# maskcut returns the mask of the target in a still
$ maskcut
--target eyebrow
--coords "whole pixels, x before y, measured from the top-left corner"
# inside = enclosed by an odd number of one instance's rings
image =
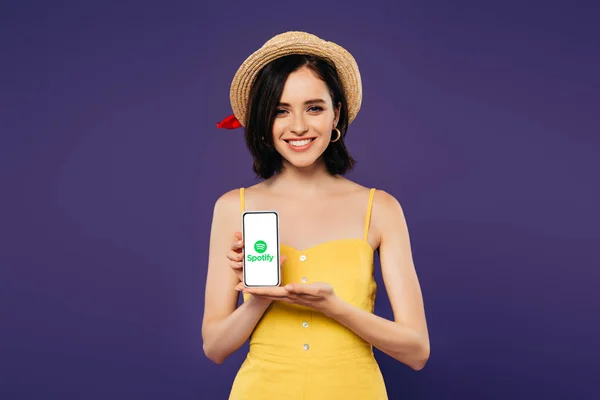
[[[326,102],[322,99],[313,99],[304,102],[304,105],[313,104],[326,104]],[[290,104],[281,102],[281,103],[278,104],[281,106],[290,106]]]

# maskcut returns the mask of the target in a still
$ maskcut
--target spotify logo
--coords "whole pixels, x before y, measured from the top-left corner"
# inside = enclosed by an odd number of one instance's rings
[[[265,241],[259,240],[254,243],[254,250],[261,255],[247,254],[247,262],[255,262],[259,261],[268,262],[272,262],[275,256],[268,254],[263,254],[267,249],[267,245]]]
[[[265,242],[261,240],[255,242],[254,247],[255,251],[260,254],[264,253],[266,251],[267,247],[267,246],[266,242]]]

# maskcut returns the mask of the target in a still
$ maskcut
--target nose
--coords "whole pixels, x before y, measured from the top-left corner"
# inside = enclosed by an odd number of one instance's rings
[[[290,128],[291,132],[297,135],[301,135],[307,132],[308,130],[308,125],[303,115],[296,115],[291,122]]]

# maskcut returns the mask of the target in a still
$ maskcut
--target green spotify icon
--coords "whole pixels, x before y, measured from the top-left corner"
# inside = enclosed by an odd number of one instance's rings
[[[261,240],[259,240],[254,244],[254,248],[256,252],[261,254],[265,252],[267,248],[267,243]]]
[[[270,254],[263,254],[267,251],[267,246],[266,242],[262,240],[259,240],[254,243],[254,250],[261,255],[248,254],[247,259],[248,262],[256,262],[260,261],[273,262],[274,256]]]

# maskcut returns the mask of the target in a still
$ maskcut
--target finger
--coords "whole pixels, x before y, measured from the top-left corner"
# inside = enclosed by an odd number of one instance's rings
[[[238,252],[242,250],[243,248],[243,240],[235,239],[231,242],[230,249],[236,252]]]
[[[296,303],[296,300],[289,297],[290,296],[286,297],[277,296],[261,295],[254,293],[249,293],[246,289],[243,283],[240,282],[235,288],[236,291],[240,291],[246,293],[251,294],[255,296],[273,301],[284,301],[284,302],[293,304]]]
[[[248,293],[253,295],[262,296],[266,297],[266,296],[279,298],[288,296],[288,293],[284,290],[266,290],[258,288],[250,288],[244,287],[243,292]]]
[[[285,255],[281,255],[280,258],[280,266],[284,266],[283,265],[287,259],[287,256]]]
[[[320,289],[309,284],[287,284],[284,288],[288,293],[292,294],[308,296],[316,297],[320,297]]]
[[[243,267],[243,263],[241,262],[235,261],[231,261],[230,259],[230,267],[237,272],[241,272]]]
[[[252,294],[258,296],[264,297],[268,297],[270,296],[275,298],[280,298],[282,294],[289,295],[282,292],[281,294],[279,293],[267,293],[266,291],[259,293],[259,291],[254,288],[247,288],[244,284],[243,282],[239,282],[234,289],[243,291],[249,294]]]
[[[288,293],[287,298],[291,301],[298,302],[302,302],[303,300],[303,295],[296,294],[292,293]]]
[[[243,292],[263,296],[268,296],[280,298],[283,297],[287,297],[288,293],[284,288],[280,287],[273,287],[271,288],[245,288]]]
[[[240,252],[238,252],[231,250],[228,253],[227,251],[226,257],[231,261],[239,262],[242,261],[243,257],[243,254]]]

